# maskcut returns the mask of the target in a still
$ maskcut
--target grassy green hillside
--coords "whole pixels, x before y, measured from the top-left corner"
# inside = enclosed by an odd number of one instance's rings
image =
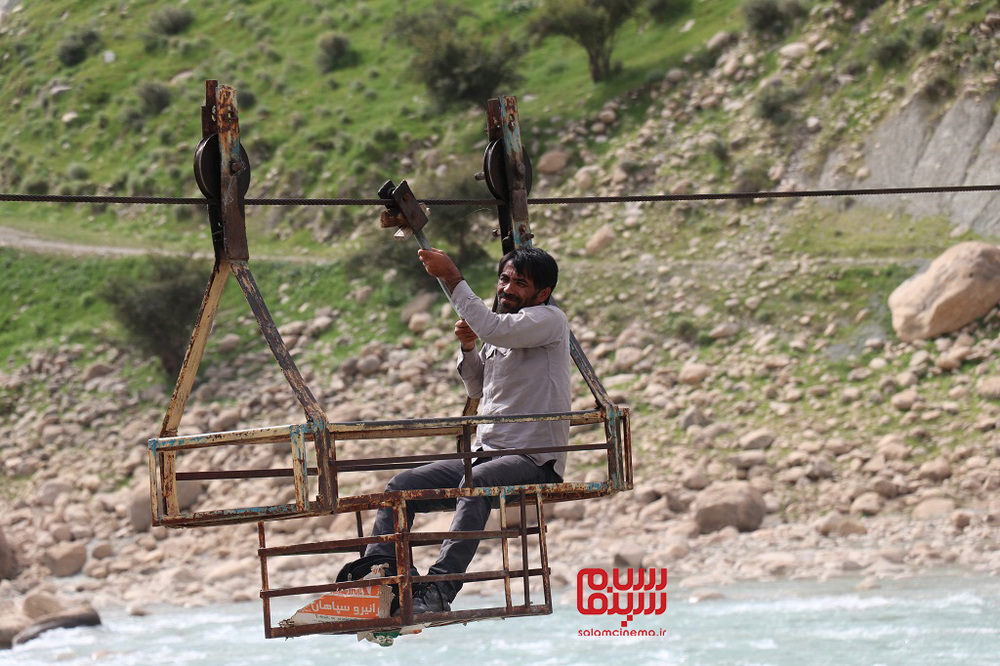
[[[168,3],[79,1],[71,3],[43,0],[30,2],[2,23],[0,149],[8,165],[0,184],[5,191],[73,192],[95,187],[120,193],[198,196],[190,171],[191,156],[200,136],[199,108],[204,98],[204,80],[213,78],[238,88],[243,139],[256,170],[251,196],[371,196],[382,180],[406,173],[397,160],[419,148],[442,147],[446,153],[468,155],[483,136],[483,116],[459,104],[442,110],[416,79],[410,64],[414,51],[394,29],[397,21],[428,11],[430,0],[337,2],[264,0],[235,4],[212,0],[175,6],[190,11],[191,24],[181,30],[166,24]],[[655,80],[718,29],[739,26],[738,1],[692,3],[689,15],[663,25],[642,14],[622,28],[614,55],[623,71],[601,85],[590,83],[584,51],[564,38],[536,41],[528,36],[531,2],[450,3],[470,10],[467,29],[522,43],[526,50],[517,71],[524,79],[518,90],[505,91],[520,96],[526,142],[537,154],[553,142],[560,122],[598,110],[605,101],[647,81]],[[59,235],[83,233],[53,222],[61,214],[53,208],[3,208],[7,223],[43,225]],[[347,38],[352,55],[345,66],[326,73],[317,63],[319,38],[331,32]],[[156,242],[180,242],[191,226],[159,210],[152,217]],[[114,233],[120,229],[104,214],[87,227]],[[65,64],[67,50],[81,43],[79,64]],[[678,33],[679,20],[694,20],[692,29]],[[268,222],[271,229],[283,225],[281,219]]]

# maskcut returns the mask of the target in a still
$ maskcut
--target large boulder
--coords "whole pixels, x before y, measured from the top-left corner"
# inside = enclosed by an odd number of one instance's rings
[[[99,626],[101,622],[98,612],[88,603],[75,608],[59,612],[39,618],[35,623],[28,626],[14,636],[12,642],[13,646],[20,645],[36,638],[46,631],[58,628],[70,628],[82,626]]]
[[[753,531],[761,525],[766,512],[766,505],[760,492],[747,482],[714,483],[699,494],[693,505],[694,517],[702,534],[713,532],[731,526],[741,531]]]
[[[10,649],[13,644],[14,638],[28,626],[32,623],[29,618],[11,608],[0,608],[0,650]]]
[[[987,314],[1000,300],[1000,248],[984,242],[971,241],[958,244],[947,250],[934,260],[926,270],[910,278],[894,290],[888,301],[892,316],[892,324],[899,338],[904,341],[933,338],[956,330]]]

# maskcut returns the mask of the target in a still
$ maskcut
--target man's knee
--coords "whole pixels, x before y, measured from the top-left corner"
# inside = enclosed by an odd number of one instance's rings
[[[389,480],[385,488],[385,492],[392,492],[410,489],[412,488],[410,481],[412,474],[412,470],[406,470],[395,475]]]

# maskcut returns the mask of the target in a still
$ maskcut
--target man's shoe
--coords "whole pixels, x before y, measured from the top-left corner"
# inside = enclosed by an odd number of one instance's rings
[[[431,582],[421,589],[415,590],[413,596],[413,611],[415,615],[427,613],[434,613],[450,611],[450,603],[438,586]]]

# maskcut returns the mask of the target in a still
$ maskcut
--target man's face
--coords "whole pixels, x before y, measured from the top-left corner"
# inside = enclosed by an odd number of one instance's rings
[[[498,312],[504,314],[512,314],[518,312],[521,308],[537,305],[545,302],[551,292],[548,288],[537,290],[532,280],[518,273],[510,262],[504,266],[499,276],[497,289],[498,305]]]

